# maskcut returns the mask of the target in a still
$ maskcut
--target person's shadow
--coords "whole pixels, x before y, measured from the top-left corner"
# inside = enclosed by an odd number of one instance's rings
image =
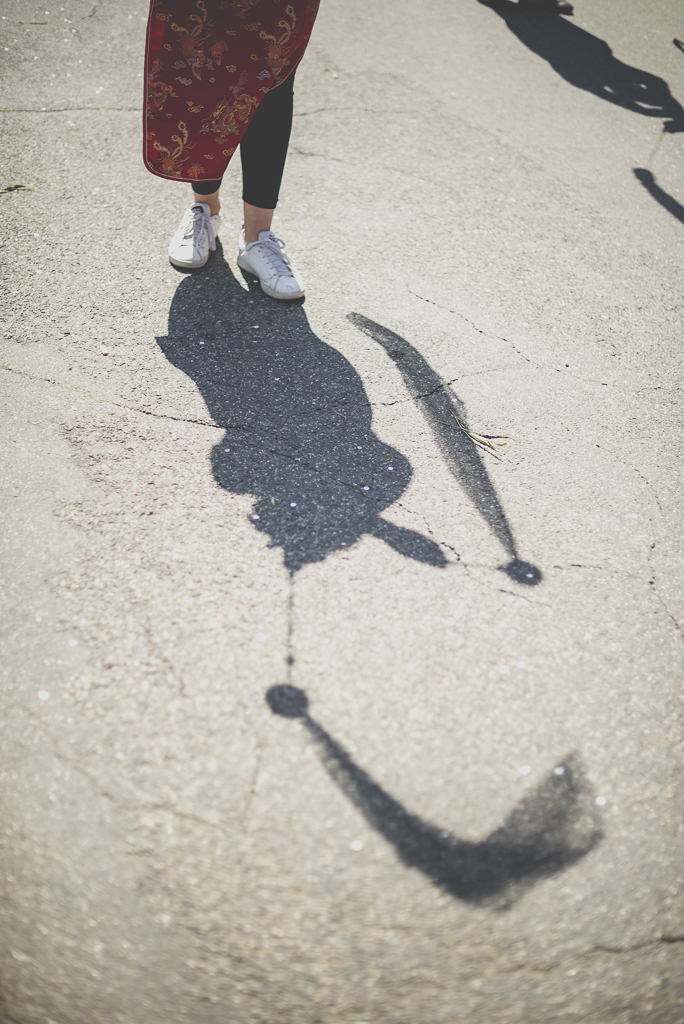
[[[381,513],[401,498],[413,476],[410,463],[403,455],[378,439],[372,429],[372,410],[362,382],[354,367],[336,350],[312,333],[301,302],[280,303],[267,298],[251,280],[249,293],[240,286],[219,252],[200,274],[187,275],[177,289],[170,309],[168,335],[157,339],[166,357],[196,383],[212,418],[226,433],[212,450],[212,470],[218,484],[230,492],[256,496],[250,518],[254,527],[270,537],[270,546],[282,547],[285,566],[291,573],[349,547],[366,534],[381,539],[401,555],[442,569],[449,563],[441,547],[430,538],[385,519]],[[357,314],[352,322],[393,353],[411,391],[429,389],[433,396],[421,404],[445,460],[512,560],[503,568],[518,584],[535,585],[543,578],[538,568],[520,560],[504,511],[474,445],[454,427],[437,421],[449,418],[453,403],[441,380],[409,342]]]
[[[658,76],[623,63],[615,57],[607,43],[569,21],[552,14],[545,15],[507,0],[496,0],[487,4],[503,19],[508,27],[522,43],[545,60],[568,82],[609,102],[645,116],[665,119],[664,131],[671,133],[684,131],[684,108],[671,94],[668,84]]]
[[[227,432],[212,450],[213,475],[220,486],[233,493],[256,495],[250,519],[255,528],[269,536],[271,545],[283,548],[285,567],[291,571],[324,559],[333,551],[348,548],[366,534],[379,538],[402,555],[439,568],[449,564],[442,550],[432,539],[383,519],[381,513],[402,496],[412,476],[411,464],[402,454],[379,440],[372,430],[372,411],[360,377],[344,356],[313,334],[301,303],[279,303],[265,297],[258,287],[246,293],[219,254],[200,274],[187,275],[178,287],[170,309],[168,335],[157,339],[166,357],[196,383],[213,420]]]

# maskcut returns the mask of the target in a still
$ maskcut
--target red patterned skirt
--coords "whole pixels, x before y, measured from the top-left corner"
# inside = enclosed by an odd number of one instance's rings
[[[147,31],[144,130],[144,162],[149,171],[161,177],[188,182],[217,180],[222,176],[264,94],[283,83],[296,68],[308,44],[320,0],[151,0]]]

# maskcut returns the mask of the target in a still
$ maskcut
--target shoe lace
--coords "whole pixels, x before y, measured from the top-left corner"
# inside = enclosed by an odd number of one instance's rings
[[[187,210],[186,219],[184,225],[184,238],[193,238],[193,243],[197,244],[205,231],[211,236],[211,226],[210,219],[206,214],[202,206],[196,205]]]
[[[292,262],[284,251],[285,243],[270,231],[267,238],[249,244],[246,248],[247,250],[254,246],[259,246],[259,250],[263,256],[267,259],[276,274],[281,275],[294,276],[293,272],[291,268]]]

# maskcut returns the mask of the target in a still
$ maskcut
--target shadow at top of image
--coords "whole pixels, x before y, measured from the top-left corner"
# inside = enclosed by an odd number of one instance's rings
[[[565,869],[588,854],[604,838],[593,793],[578,755],[571,754],[518,802],[501,826],[480,842],[464,840],[413,813],[383,789],[309,713],[307,695],[295,686],[280,684],[269,689],[265,698],[273,714],[301,721],[314,743],[327,773],[375,831],[391,844],[402,863],[423,873],[435,885],[455,898],[474,904],[487,905],[502,910],[511,906],[533,884]]]
[[[168,336],[157,339],[166,357],[196,383],[212,418],[227,433],[212,449],[211,464],[216,482],[231,493],[255,495],[251,524],[270,538],[270,546],[283,548],[285,567],[292,572],[349,547],[366,534],[379,538],[401,555],[440,568],[449,564],[441,548],[431,538],[382,518],[382,512],[402,497],[413,475],[408,459],[373,434],[371,407],[360,376],[346,358],[312,332],[301,302],[279,302],[268,298],[250,281],[250,292],[243,290],[219,252],[201,272],[187,275],[177,289],[169,313]]]
[[[507,26],[525,46],[549,63],[560,76],[576,87],[589,92],[609,102],[645,116],[665,119],[664,132],[675,133],[684,131],[684,108],[672,94],[667,83],[656,75],[624,63],[615,57],[609,45],[604,41],[570,21],[551,13],[547,14],[507,0],[480,0],[484,5],[492,8],[505,22]]]

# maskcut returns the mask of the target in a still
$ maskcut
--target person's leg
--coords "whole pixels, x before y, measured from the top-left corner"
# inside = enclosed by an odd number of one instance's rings
[[[240,146],[243,175],[244,229],[239,239],[238,264],[243,270],[255,275],[265,293],[275,299],[295,299],[304,296],[304,284],[292,261],[284,251],[284,243],[275,237],[271,230],[272,219],[278,200],[292,124],[293,106],[293,75],[288,81],[264,97],[243,138]]]
[[[207,203],[210,209],[211,216],[218,214],[220,211],[219,190],[222,183],[222,179],[204,182],[196,182],[193,186],[193,199],[195,203],[200,202]]]
[[[243,175],[244,229],[239,241],[238,264],[243,270],[254,274],[266,294],[277,299],[295,299],[304,296],[304,284],[293,263],[284,250],[284,243],[275,237],[271,230],[272,218],[278,199],[292,123],[293,101],[293,81],[291,77],[287,82],[264,97],[241,143],[241,155]]]
[[[205,265],[209,257],[209,252],[216,248],[216,239],[221,227],[219,192],[221,179],[208,182],[197,182],[193,184],[193,203],[185,213],[179,228],[171,240],[169,251],[170,262],[176,266],[188,269],[196,269]]]
[[[240,148],[243,178],[244,234],[246,244],[257,241],[261,232],[270,230],[274,211],[277,204],[286,158],[292,123],[294,74],[284,84],[266,95],[257,109],[241,141]]]

